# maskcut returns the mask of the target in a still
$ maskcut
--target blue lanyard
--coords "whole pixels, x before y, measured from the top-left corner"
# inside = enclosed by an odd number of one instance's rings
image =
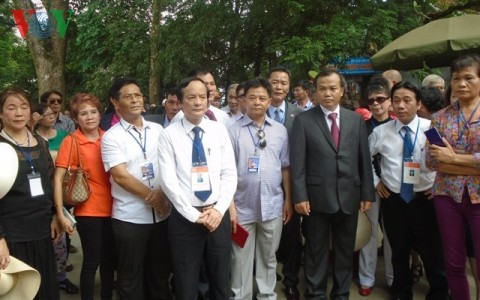
[[[143,153],[144,157],[144,159],[147,159],[146,146],[146,142],[147,138],[146,136],[147,130],[146,132],[147,127],[145,125],[144,132],[144,143],[142,147],[141,141],[142,139],[141,132],[139,132],[134,126],[134,130],[139,134],[140,141],[138,141],[136,137],[130,132],[130,128],[128,128],[128,132],[137,143],[140,147]],[[123,128],[123,125],[122,126]]]
[[[418,135],[419,127],[420,118],[419,120],[418,118],[417,128],[416,130],[414,142],[413,141],[412,148],[408,150],[412,151],[411,152],[412,154],[412,156],[415,148],[415,147]],[[399,131],[399,134],[405,142],[405,135],[408,134],[410,133],[408,132],[407,131],[403,137]]]
[[[252,133],[251,134],[250,125],[251,124],[247,125],[247,127],[249,131],[253,143],[255,148],[255,152],[256,152],[260,141],[260,137],[256,143]],[[260,130],[262,129],[261,127]]]
[[[24,152],[22,148],[18,142],[14,139],[4,130],[5,134],[12,140],[14,141],[19,148],[21,152],[25,157],[29,164],[33,175],[34,174],[35,174],[34,166],[33,165],[33,161],[31,155],[30,144],[30,140],[29,135],[27,130],[27,144],[28,154]]]
[[[459,132],[457,140],[457,144],[460,143],[461,140],[466,129],[471,121],[477,110],[480,104],[480,101],[479,101],[476,106],[469,118],[464,125],[462,130],[460,132],[460,122],[462,110],[461,112],[460,104],[457,102],[459,113],[457,119],[457,123],[459,127],[459,129],[458,127]]]

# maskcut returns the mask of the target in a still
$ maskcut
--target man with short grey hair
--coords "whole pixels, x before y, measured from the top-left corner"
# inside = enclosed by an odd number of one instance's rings
[[[425,77],[422,82],[422,87],[433,87],[439,89],[443,95],[445,92],[445,83],[444,79],[440,76],[435,74],[430,74]]]

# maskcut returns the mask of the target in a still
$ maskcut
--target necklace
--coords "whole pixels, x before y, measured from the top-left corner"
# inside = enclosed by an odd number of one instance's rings
[[[27,129],[26,131],[26,137],[21,142],[18,140],[14,138],[4,129],[1,131],[1,135],[10,141],[18,145],[23,145],[27,143],[29,139],[29,133]]]

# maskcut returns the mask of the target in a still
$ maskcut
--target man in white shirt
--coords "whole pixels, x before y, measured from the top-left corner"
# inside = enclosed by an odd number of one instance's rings
[[[171,272],[167,230],[167,220],[169,213],[169,204],[159,186],[160,175],[157,158],[158,154],[158,138],[163,129],[159,124],[145,121],[141,114],[143,107],[143,96],[136,81],[128,78],[121,78],[114,82],[110,90],[111,101],[121,116],[120,121],[106,132],[102,139],[102,156],[105,170],[111,173],[112,194],[113,198],[112,223],[118,255],[118,272],[117,299],[169,299],[170,295],[168,280]]]
[[[380,166],[381,180],[375,175],[375,184],[377,192],[382,199],[381,208],[383,215],[384,226],[392,249],[392,262],[394,273],[393,283],[391,289],[393,299],[412,299],[412,287],[413,283],[409,261],[410,250],[414,247],[418,250],[424,265],[430,289],[426,299],[448,299],[448,286],[445,273],[440,236],[435,213],[431,197],[431,189],[435,174],[426,167],[424,147],[426,143],[424,131],[430,128],[430,120],[417,117],[417,112],[421,105],[421,94],[419,89],[407,81],[401,81],[393,86],[391,93],[393,110],[398,119],[376,127],[369,137],[369,143],[371,155],[381,154]]]
[[[159,152],[160,174],[166,174],[160,178],[160,184],[173,205],[169,223],[169,240],[172,252],[173,271],[175,278],[176,299],[192,300],[197,298],[201,265],[204,259],[210,285],[210,298],[215,299],[230,299],[231,227],[228,209],[237,186],[237,178],[234,154],[226,127],[203,117],[208,107],[209,92],[201,78],[189,77],[181,82],[177,88],[177,96],[183,107],[184,117],[167,127],[159,138]]]

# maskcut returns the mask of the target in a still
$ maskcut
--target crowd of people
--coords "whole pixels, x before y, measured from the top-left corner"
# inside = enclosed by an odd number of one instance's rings
[[[456,59],[451,66],[451,80],[446,93],[444,80],[438,75],[429,75],[422,81],[422,88],[402,79],[400,71],[390,70],[372,77],[366,89],[365,110],[345,106],[345,78],[334,69],[322,69],[312,81],[300,80],[293,86],[289,70],[283,67],[272,68],[266,76],[231,85],[226,90],[227,106],[221,108],[214,77],[208,70],[195,69],[172,90],[162,104],[162,113],[144,114],[144,96],[137,81],[131,78],[120,78],[113,83],[108,93],[109,107],[102,117],[99,97],[89,93],[78,93],[70,100],[68,117],[60,112],[64,96],[55,90],[44,93],[39,104],[32,105],[28,95],[20,88],[8,88],[0,93],[1,142],[9,144],[17,152],[19,168],[13,187],[0,201],[0,270],[8,266],[11,254],[41,272],[42,280],[35,300],[60,299],[60,289],[70,294],[80,292],[81,299],[94,299],[96,271],[100,269],[101,299],[112,299],[115,289],[117,299],[222,299],[276,299],[275,286],[281,279],[286,299],[349,299],[354,270],[358,268],[358,294],[368,298],[375,286],[379,236],[383,236],[386,281],[393,299],[413,300],[412,286],[424,272],[430,288],[425,299],[471,299],[466,274],[467,256],[475,278],[478,300],[480,295],[476,270],[480,269],[480,234],[480,156],[480,55],[469,54]],[[81,164],[86,172],[91,194],[86,202],[73,207],[76,225],[64,213],[73,208],[65,205],[62,180],[69,169]],[[78,288],[67,278],[69,238],[76,230],[80,235],[83,258]],[[358,267],[353,260],[359,214],[367,214],[372,228],[372,234],[359,253]],[[441,140],[430,143],[425,131],[437,130]],[[299,274],[303,264],[306,291],[299,291]],[[326,291],[330,265],[332,269],[333,287]],[[282,264],[281,274],[277,274],[277,262]]]

